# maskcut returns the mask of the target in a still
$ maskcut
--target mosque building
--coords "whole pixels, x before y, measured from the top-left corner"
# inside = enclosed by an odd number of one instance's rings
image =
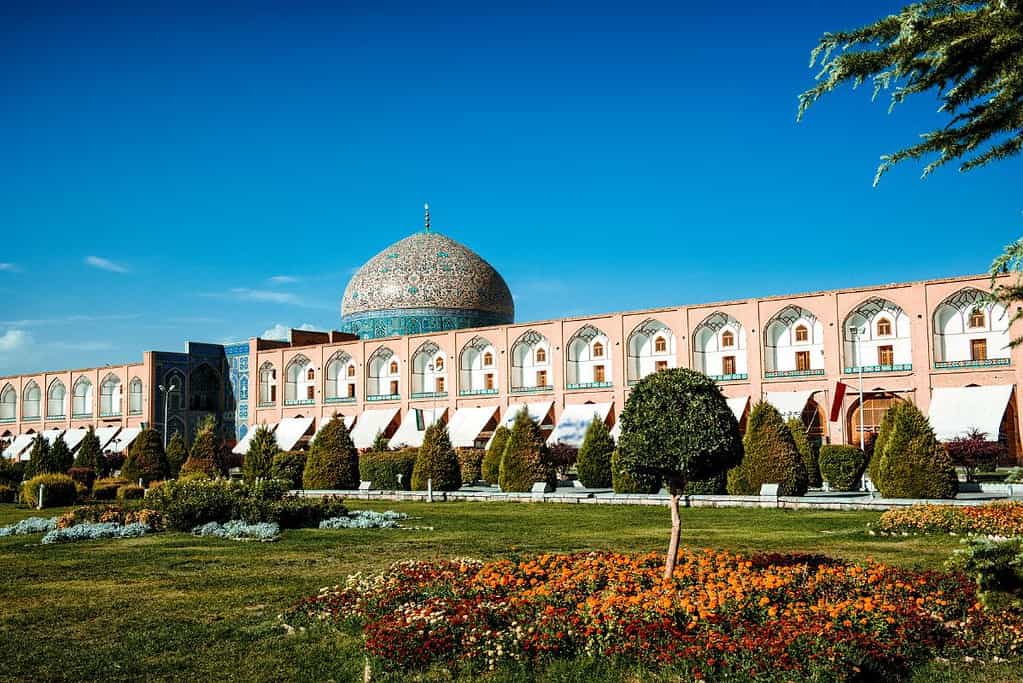
[[[1017,388],[1023,369],[1023,348],[1009,346],[1009,310],[986,297],[990,284],[986,274],[528,322],[515,322],[512,294],[498,270],[469,248],[431,229],[428,209],[424,229],[396,242],[367,261],[351,278],[341,299],[340,331],[292,330],[288,342],[256,338],[230,345],[188,343],[182,353],[146,351],[140,363],[0,377],[0,437],[6,458],[26,458],[36,433],[77,446],[87,426],[95,426],[107,451],[123,452],[144,425],[190,438],[206,415],[215,415],[238,454],[244,452],[257,424],[271,427],[282,449],[302,448],[333,415],[343,416],[357,446],[366,449],[381,432],[395,445],[419,446],[426,426],[439,419],[447,423],[455,447],[484,447],[496,428],[525,406],[552,442],[578,446],[591,419],[602,419],[617,435],[617,420],[633,385],[649,372],[688,366],[716,380],[742,427],[752,403],[766,399],[788,417],[800,417],[810,437],[826,442],[859,444],[878,428],[884,412],[895,402],[912,401],[928,416],[940,440],[947,441],[975,428],[1006,445],[1009,461],[1021,462]]]

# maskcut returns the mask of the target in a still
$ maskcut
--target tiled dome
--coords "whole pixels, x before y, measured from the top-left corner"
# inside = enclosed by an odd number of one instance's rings
[[[480,256],[465,246],[443,235],[427,230],[406,237],[380,252],[361,267],[348,282],[341,304],[342,328],[366,338],[399,335],[510,323],[514,321],[514,304],[509,288],[500,274]]]

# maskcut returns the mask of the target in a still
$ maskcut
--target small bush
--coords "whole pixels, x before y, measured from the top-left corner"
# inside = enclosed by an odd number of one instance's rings
[[[412,474],[418,454],[418,449],[411,448],[394,451],[370,451],[362,454],[359,459],[360,474],[361,480],[371,482],[371,486],[376,489],[389,490],[411,490]],[[398,474],[401,478],[399,484]]]
[[[207,419],[200,427],[194,439],[187,459],[181,469],[181,473],[202,472],[213,478],[227,473],[226,465],[221,441],[217,434],[215,420]]]
[[[94,481],[92,489],[92,496],[96,501],[115,500],[118,491],[121,487],[130,483],[126,480],[118,478],[108,478],[104,479],[98,479]]]
[[[290,496],[284,498],[276,503],[273,513],[274,520],[284,529],[307,528],[316,528],[325,520],[346,515],[348,511],[341,498],[336,496],[329,496],[318,499]]]
[[[306,463],[306,453],[299,451],[287,451],[278,453],[273,459],[271,466],[271,476],[276,479],[285,480],[290,482],[291,488],[296,489],[301,489],[303,483],[302,479]]]
[[[145,489],[137,484],[128,484],[118,488],[116,496],[118,501],[139,500],[143,498],[145,494]]]
[[[154,510],[144,508],[130,510],[119,506],[107,505],[88,505],[74,508],[61,515],[57,522],[56,528],[66,528],[85,523],[115,523],[125,525],[140,522],[155,530],[163,528],[161,516]]]
[[[303,489],[356,489],[359,483],[359,457],[349,432],[341,418],[335,415],[315,436],[310,447],[303,476]]]
[[[160,512],[168,528],[183,531],[190,531],[197,526],[213,521],[223,522],[232,519],[247,495],[247,489],[243,484],[224,480],[193,479],[185,481],[181,480],[166,482],[151,493],[147,502],[154,509]]]
[[[23,502],[31,507],[36,507],[38,503],[38,492],[40,484],[44,486],[43,507],[60,507],[74,504],[77,499],[77,490],[74,480],[64,474],[47,473],[35,476],[22,486],[21,497]]]
[[[462,482],[466,484],[471,484],[479,481],[482,477],[482,462],[486,455],[485,449],[469,448],[457,448],[455,451],[460,469]]]
[[[554,467],[556,474],[559,479],[567,479],[569,471],[576,465],[579,455],[579,449],[571,445],[559,443],[553,445],[548,447],[549,456],[548,456],[550,464]]]
[[[0,503],[14,503],[17,498],[17,489],[7,484],[0,484]]]
[[[392,511],[378,512],[361,510],[352,512],[346,516],[341,516],[327,519],[320,523],[319,528],[335,530],[356,528],[360,529],[381,528],[399,528],[399,521],[408,517],[404,514]]]
[[[505,447],[500,466],[499,483],[503,492],[530,492],[536,482],[546,482],[552,487],[556,486],[556,476],[554,468],[550,463],[548,449],[538,426],[530,417],[527,410],[524,406],[517,414]]]
[[[619,462],[619,452],[617,448],[612,454],[611,463],[613,489],[615,493],[653,494],[658,492],[661,487],[661,482],[657,477],[650,475],[644,475],[634,476],[624,469]]]
[[[612,486],[611,458],[615,448],[615,443],[603,420],[596,419],[591,422],[586,431],[582,445],[579,450],[576,465],[579,479],[586,488],[606,488]]]
[[[86,489],[91,491],[93,485],[96,479],[96,474],[94,469],[86,467],[73,467],[68,470],[68,475],[76,482],[86,487]]]
[[[446,425],[438,420],[427,428],[413,471],[412,480],[412,490],[426,490],[431,480],[433,490],[446,491],[457,491],[462,483],[459,463],[450,441]]]
[[[985,606],[994,609],[1008,607],[1023,598],[1023,538],[1016,537],[1004,539],[984,539],[976,538],[963,540],[967,547],[954,552],[952,557],[946,564],[946,568],[955,571],[962,571],[973,577],[978,589],[978,595]]]
[[[854,491],[858,490],[860,479],[867,465],[866,455],[854,445],[846,445],[826,444],[821,447],[819,461],[822,479],[827,482],[832,491]]]
[[[497,485],[499,481],[500,468],[500,464],[510,432],[504,425],[498,427],[494,434],[483,461],[481,468],[481,473],[483,480],[492,485]]]
[[[0,537],[5,537],[15,535],[24,535],[49,532],[57,527],[59,521],[57,517],[46,518],[40,517],[30,517],[21,520],[14,524],[0,527]]]

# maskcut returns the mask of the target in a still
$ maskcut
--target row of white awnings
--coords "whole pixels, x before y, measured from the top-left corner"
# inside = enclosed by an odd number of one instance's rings
[[[100,448],[102,452],[122,453],[131,445],[141,431],[139,427],[122,428],[114,426],[97,428],[95,432],[100,444]],[[88,432],[87,428],[78,428],[69,430],[57,429],[44,430],[41,434],[47,441],[51,447],[55,444],[58,438],[62,438],[70,451],[74,453]],[[30,457],[32,441],[40,434],[30,433],[16,436],[9,446],[2,453],[4,458],[26,460]]]

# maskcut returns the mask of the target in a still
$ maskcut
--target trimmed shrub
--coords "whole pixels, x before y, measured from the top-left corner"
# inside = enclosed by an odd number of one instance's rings
[[[303,487],[307,489],[357,489],[359,482],[359,456],[342,418],[334,416],[315,436],[310,447],[303,476]]]
[[[163,479],[167,476],[169,467],[162,443],[162,436],[154,429],[143,429],[129,447],[129,452],[121,469],[122,477],[133,483],[140,479],[146,484],[152,481]]]
[[[51,460],[49,443],[41,434],[37,434],[32,441],[30,457],[25,469],[25,475],[30,478],[47,473],[56,473],[60,472],[57,468],[56,464]]]
[[[168,528],[183,531],[190,531],[197,526],[209,522],[224,522],[236,517],[236,512],[241,506],[248,492],[244,484],[224,480],[192,479],[185,481],[179,480],[166,482],[152,491],[148,497],[146,504],[159,512]]]
[[[137,484],[127,484],[118,488],[116,496],[118,501],[139,500],[145,496],[145,489]]]
[[[0,484],[0,503],[15,503],[17,496],[17,489],[7,484]]]
[[[93,484],[92,489],[92,496],[96,501],[111,500],[115,499],[119,488],[130,483],[126,480],[117,478],[107,478],[103,479],[96,479]]]
[[[68,475],[77,483],[81,484],[90,492],[96,479],[96,474],[94,470],[90,468],[83,468],[73,467],[68,470]]]
[[[546,482],[553,487],[557,484],[555,472],[549,461],[547,446],[538,425],[531,419],[525,405],[517,414],[505,447],[500,466],[499,481],[501,490],[507,492],[530,492],[535,482]]]
[[[107,466],[106,458],[103,455],[100,442],[95,433],[94,428],[90,426],[86,434],[83,438],[77,450],[74,462],[74,466],[79,467],[86,467],[93,468],[96,472],[98,477],[103,477],[108,475],[110,471]]]
[[[272,460],[270,473],[272,478],[289,481],[292,489],[302,489],[302,480],[307,458],[305,453],[300,451],[287,451],[278,453]]]
[[[216,426],[214,421],[208,420],[203,423],[196,435],[189,452],[189,456],[181,468],[181,473],[202,472],[212,478],[225,474],[226,470],[224,466],[220,441],[216,434]]]
[[[779,483],[779,494],[786,496],[802,496],[807,490],[807,473],[791,432],[777,409],[768,403],[761,401],[752,408],[747,420],[747,428],[743,443],[745,453],[741,463],[734,469],[739,471],[728,476],[728,493],[735,495],[758,495],[764,483]]]
[[[828,444],[821,447],[819,462],[822,478],[827,481],[831,490],[838,491],[853,491],[858,490],[859,482],[867,464],[866,455],[854,445],[836,445]]]
[[[464,484],[472,484],[482,479],[482,463],[486,453],[485,449],[471,448],[456,448],[455,452],[460,467],[461,479]]]
[[[189,454],[184,439],[180,432],[175,432],[168,442],[166,452],[166,456],[168,467],[168,476],[175,478],[179,475],[184,464],[188,460]]]
[[[451,444],[446,425],[442,422],[436,421],[427,428],[418,455],[412,475],[412,490],[427,490],[428,480],[432,480],[433,490],[454,491],[459,489],[462,483],[459,463]]]
[[[621,466],[619,450],[615,449],[612,454],[611,460],[612,482],[614,493],[627,493],[648,494],[657,493],[661,487],[661,481],[657,476],[648,474],[632,475]]]
[[[1004,456],[1007,448],[997,441],[989,441],[986,434],[974,428],[966,435],[957,437],[948,442],[945,447],[953,465],[964,468],[967,482],[977,481],[976,472],[995,472],[998,461]]]
[[[481,466],[481,473],[483,480],[492,485],[497,485],[499,481],[500,469],[500,464],[510,432],[505,426],[501,425],[496,429]]]
[[[879,490],[882,496],[892,498],[922,498],[926,499],[951,498],[956,495],[958,487],[957,474],[945,449],[937,440],[928,420],[915,405],[907,402],[900,402],[891,407],[882,426],[883,431],[887,425],[887,433],[882,432],[875,447],[875,457],[880,457],[878,469],[880,476]]]
[[[611,458],[615,448],[615,444],[606,425],[602,420],[594,419],[587,428],[582,445],[578,453],[576,464],[579,479],[586,488],[607,488],[612,485]]]
[[[822,477],[819,465],[819,455],[818,448],[808,439],[805,426],[800,418],[794,417],[788,420],[786,424],[791,434],[802,461],[807,474],[808,488],[820,488],[822,484]]]
[[[707,479],[688,481],[683,492],[688,495],[721,495],[727,493],[727,472],[722,472],[715,476]]]
[[[243,471],[245,480],[251,482],[259,478],[267,478],[271,476],[273,459],[281,452],[274,436],[266,425],[258,425],[243,460]]]
[[[78,493],[74,480],[65,474],[51,473],[38,475],[28,480],[22,488],[21,493],[22,502],[32,507],[36,507],[38,503],[38,492],[40,484],[44,486],[43,507],[57,507],[71,505],[76,502]]]
[[[384,490],[411,490],[413,472],[418,455],[418,449],[410,448],[396,451],[369,451],[359,456],[360,480],[371,482],[372,488]],[[400,484],[397,475],[401,475]]]
[[[288,496],[274,503],[271,512],[274,521],[283,529],[306,528],[317,528],[323,521],[348,514],[348,508],[343,504],[343,499],[337,496],[329,496],[317,499],[292,496]]]

